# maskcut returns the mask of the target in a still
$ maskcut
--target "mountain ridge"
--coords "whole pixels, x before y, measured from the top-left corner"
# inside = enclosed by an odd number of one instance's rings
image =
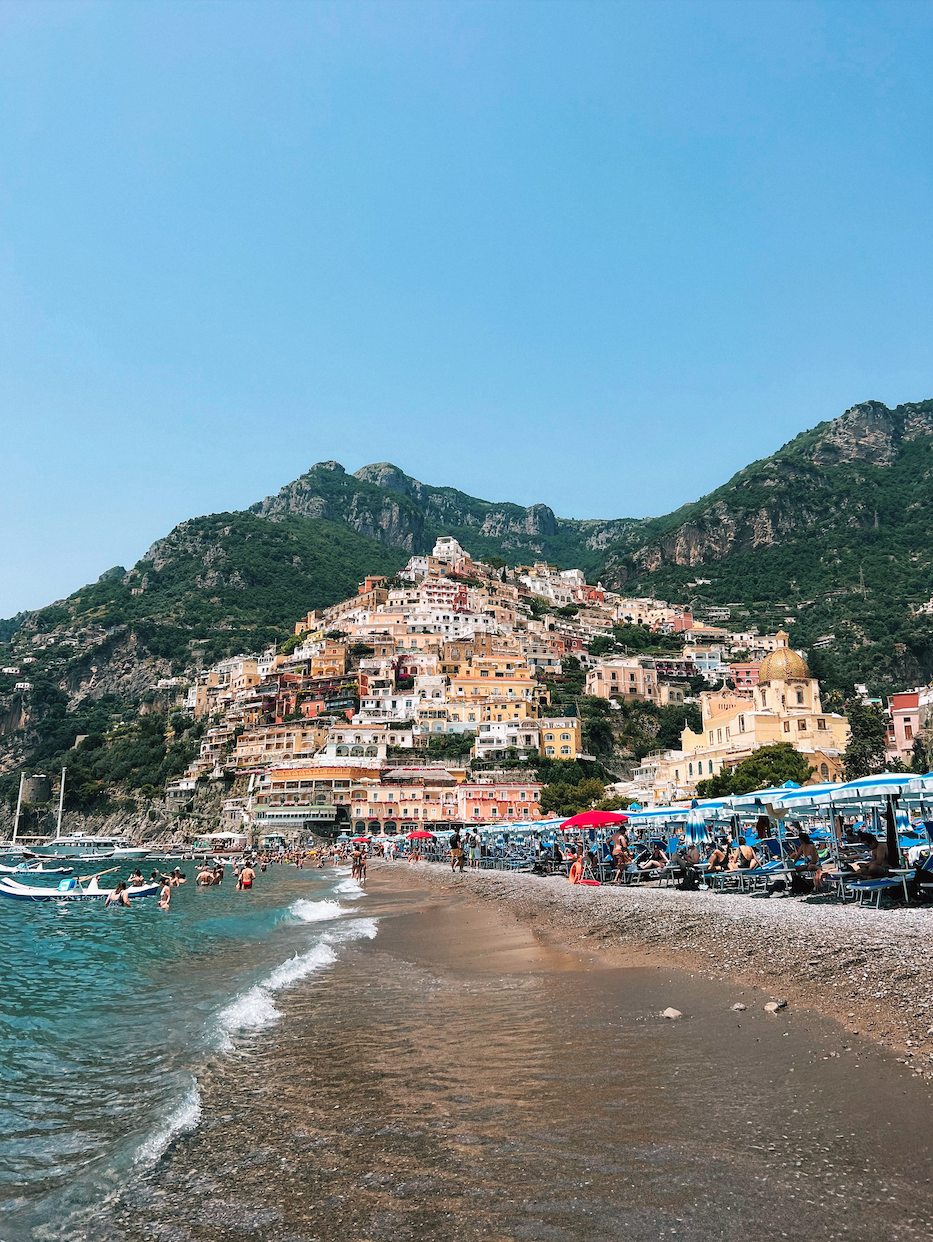
[[[130,571],[117,565],[65,599],[0,623],[0,641],[16,634],[55,633],[64,626],[131,627],[141,650],[180,673],[237,647],[254,650],[287,634],[298,615],[348,596],[366,573],[394,573],[412,553],[428,553],[439,534],[456,536],[476,559],[495,554],[511,564],[540,560],[583,569],[589,579],[634,594],[657,594],[675,601],[740,605],[752,624],[783,624],[783,613],[796,613],[795,642],[805,647],[838,626],[852,628],[851,649],[868,644],[864,658],[847,656],[830,676],[845,680],[857,666],[864,678],[869,653],[878,658],[882,681],[893,684],[933,672],[933,639],[911,612],[933,594],[933,399],[889,408],[877,400],[862,403],[794,437],[770,456],[751,462],[706,496],[658,518],[572,519],[558,517],[548,505],[487,501],[450,487],[422,483],[391,462],[371,463],[350,474],[336,461],[319,462],[275,493],[240,511],[188,519],[154,543]],[[85,692],[89,679],[62,676],[70,696]],[[97,669],[94,692],[109,683]],[[119,690],[130,683],[124,661]]]

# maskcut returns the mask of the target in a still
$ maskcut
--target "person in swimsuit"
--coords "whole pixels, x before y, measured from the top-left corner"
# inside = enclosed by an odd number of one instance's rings
[[[168,881],[166,879],[160,893],[159,908],[165,910],[169,908],[171,897],[171,887]]]
[[[662,848],[656,842],[652,847],[650,855],[644,862],[639,863],[639,869],[643,871],[648,871],[656,869],[662,869],[668,865],[668,857]]]
[[[745,838],[740,837],[736,854],[736,867],[744,869],[761,867],[761,862],[756,852],[753,847],[747,845]]]
[[[729,847],[727,842],[724,840],[717,844],[708,857],[709,872],[723,871],[728,868],[729,858]]]
[[[137,868],[130,877],[129,886],[138,887],[142,886],[145,882],[144,878],[140,870]]]
[[[873,879],[886,877],[889,873],[886,842],[880,840],[872,833],[862,833],[861,838],[870,851],[869,860],[852,863],[853,870],[857,872],[857,879]]]
[[[124,906],[129,907],[130,902],[127,890],[127,884],[121,880],[117,885],[113,892],[109,894],[105,902],[105,907],[112,906]]]
[[[583,858],[582,853],[578,852],[574,856],[573,863],[571,863],[568,876],[570,884],[580,884],[583,874]]]
[[[245,864],[240,872],[237,888],[240,890],[252,888],[255,875],[255,873],[249,864]]]

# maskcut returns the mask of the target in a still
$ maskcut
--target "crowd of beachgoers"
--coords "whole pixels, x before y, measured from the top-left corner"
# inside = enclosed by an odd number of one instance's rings
[[[417,862],[445,863],[458,872],[467,869],[522,871],[537,875],[562,875],[573,885],[666,885],[685,891],[753,892],[768,896],[822,896],[863,901],[909,904],[933,902],[933,856],[930,831],[905,848],[860,826],[840,824],[832,838],[816,838],[799,825],[778,837],[751,832],[746,836],[718,835],[706,841],[691,840],[683,829],[667,840],[646,834],[631,834],[623,824],[610,834],[583,831],[568,839],[500,836],[491,840],[474,831],[456,829],[444,836],[424,835],[400,842],[375,839],[338,844],[333,851],[334,860],[346,859],[351,853]]]

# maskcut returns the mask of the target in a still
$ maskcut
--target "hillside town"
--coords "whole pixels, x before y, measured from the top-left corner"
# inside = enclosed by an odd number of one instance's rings
[[[849,726],[845,716],[823,709],[818,682],[784,630],[771,635],[728,629],[729,609],[695,619],[689,608],[655,599],[632,599],[586,582],[583,572],[539,564],[509,568],[500,561],[475,562],[456,539],[439,537],[430,555],[413,556],[395,578],[367,576],[355,597],[297,619],[291,640],[265,652],[225,659],[200,673],[191,685],[161,681],[159,693],[178,696],[174,707],[205,724],[197,758],[165,791],[168,804],[183,807],[203,781],[234,778],[238,795],[224,803],[223,827],[284,836],[339,828],[388,836],[417,825],[521,823],[541,819],[542,782],[534,765],[596,761],[585,745],[585,723],[575,703],[601,700],[611,721],[634,703],[686,709],[679,748],[660,749],[626,765],[605,792],[645,807],[691,800],[700,782],[734,768],[760,747],[787,742],[807,760],[813,782],[840,782]],[[896,696],[890,737],[891,754],[909,753],[917,694]],[[625,650],[611,636],[636,626],[655,654]],[[573,668],[579,696],[556,692]]]

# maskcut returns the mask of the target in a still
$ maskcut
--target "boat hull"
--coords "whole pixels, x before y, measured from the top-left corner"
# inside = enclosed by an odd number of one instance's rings
[[[33,875],[37,874],[67,876],[72,874],[74,869],[70,867],[46,867],[38,863],[20,864],[15,867],[0,865],[0,875]]]
[[[83,889],[77,886],[73,889],[41,888],[24,885],[8,877],[2,877],[0,881],[0,897],[23,901],[45,901],[106,900],[114,890],[98,888],[94,883]],[[160,890],[160,884],[147,884],[142,886],[126,888],[128,899],[133,900],[156,895]]]

